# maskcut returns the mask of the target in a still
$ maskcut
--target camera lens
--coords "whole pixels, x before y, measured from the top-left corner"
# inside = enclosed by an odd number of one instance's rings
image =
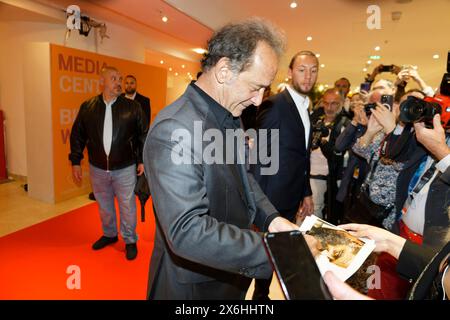
[[[441,113],[441,108],[439,104],[433,102],[429,102],[425,101],[413,96],[409,96],[400,106],[400,113],[399,120],[406,123],[423,122],[432,122],[434,116]]]

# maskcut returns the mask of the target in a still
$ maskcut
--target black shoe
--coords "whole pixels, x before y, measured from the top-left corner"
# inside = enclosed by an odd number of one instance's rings
[[[126,256],[127,260],[132,260],[136,258],[137,254],[137,247],[136,243],[129,243],[131,244],[126,244]]]
[[[103,236],[93,244],[92,248],[93,250],[97,250],[101,249],[110,244],[114,243],[118,241],[118,237],[117,236],[113,237],[109,237]]]
[[[96,200],[95,196],[93,192],[89,193],[89,196],[88,196],[90,200],[95,201]]]

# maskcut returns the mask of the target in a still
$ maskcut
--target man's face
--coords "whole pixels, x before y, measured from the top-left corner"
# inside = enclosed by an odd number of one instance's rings
[[[236,117],[241,115],[243,110],[250,105],[258,106],[262,102],[265,89],[271,84],[277,72],[278,60],[276,53],[265,42],[260,42],[255,51],[252,64],[244,71],[238,74],[234,74],[223,84],[221,104],[226,108]]]
[[[288,71],[288,75],[292,80],[292,84],[294,89],[298,92],[302,94],[307,94],[311,91],[315,84],[318,76],[318,61],[316,57],[307,55],[301,55],[297,56],[292,67]]]
[[[136,83],[135,79],[131,77],[127,77],[126,79],[125,77],[125,90],[126,94],[131,95],[133,95],[136,91]]]
[[[344,98],[347,97],[348,94],[350,90],[350,84],[347,80],[343,79],[341,79],[335,82],[335,87]]]
[[[112,70],[107,70],[103,75],[101,79],[101,83],[103,86],[103,92],[108,96],[115,96],[115,97],[119,96],[122,92],[122,77],[120,73],[116,71]]]
[[[337,92],[328,92],[322,97],[322,101],[321,105],[323,106],[325,114],[328,118],[335,118],[337,114],[341,109],[341,103],[342,99],[339,93]]]

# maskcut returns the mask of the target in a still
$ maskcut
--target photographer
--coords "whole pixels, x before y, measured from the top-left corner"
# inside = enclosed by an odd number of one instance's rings
[[[362,94],[352,95],[350,108],[354,115],[352,121],[348,124],[343,132],[337,137],[335,144],[335,152],[342,153],[348,152],[348,159],[343,171],[342,179],[336,196],[336,200],[343,209],[343,215],[346,216],[353,202],[353,198],[356,192],[361,186],[366,176],[369,169],[369,166],[366,160],[352,151],[352,147],[356,142],[365,132],[367,127],[368,119],[364,109],[364,100]]]
[[[410,82],[411,78],[419,87],[420,91],[424,93],[425,95],[430,97],[434,96],[434,90],[428,85],[425,82],[420,76],[417,70],[412,66],[403,66],[401,70],[398,74],[395,83],[396,88],[397,88],[396,92],[395,101],[399,101],[401,96],[405,95],[406,87]]]
[[[401,70],[402,70],[401,67],[394,65],[383,65],[381,64],[374,68],[372,74],[367,74],[365,80],[367,84],[368,82],[371,86],[371,90],[376,90],[375,86],[372,86],[374,82],[376,77],[380,74],[385,72],[395,74],[393,75],[398,75]]]
[[[366,132],[362,137],[358,139],[352,149],[357,154],[366,159],[370,167],[370,171],[360,191],[348,217],[350,221],[354,222],[371,224],[391,229],[393,222],[392,215],[395,215],[394,205],[395,201],[397,178],[404,165],[403,163],[407,158],[407,154],[403,155],[398,161],[393,161],[384,156],[384,151],[386,144],[386,137],[391,133],[398,135],[402,133],[403,128],[395,123],[398,113],[398,107],[394,105],[391,112],[387,107],[389,106],[380,104],[382,98],[386,92],[381,90],[374,90],[369,97],[369,104],[365,106],[366,112],[370,114]]]
[[[338,90],[333,88],[326,91],[323,96],[321,102],[323,109],[323,113],[318,111],[312,114],[311,119],[313,126],[313,131],[311,159],[311,170],[310,183],[313,194],[314,210],[314,214],[319,217],[327,219],[330,223],[339,223],[341,210],[337,205],[335,199],[337,191],[337,185],[342,176],[343,160],[343,153],[334,151],[334,145],[338,136],[348,123],[349,119],[343,115],[342,110],[343,104],[343,100]]]

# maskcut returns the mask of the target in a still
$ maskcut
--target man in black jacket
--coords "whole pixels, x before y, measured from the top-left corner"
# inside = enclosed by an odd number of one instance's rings
[[[337,224],[341,222],[341,218],[342,209],[335,200],[338,186],[338,181],[342,180],[342,176],[344,157],[344,152],[337,152],[334,147],[337,138],[347,125],[349,121],[344,112],[343,105],[344,101],[336,87],[325,91],[321,101],[321,105],[323,109],[323,114],[318,110],[311,115],[311,121],[313,125],[313,133],[311,157],[310,183],[313,194],[314,210],[315,215],[332,223]]]
[[[90,177],[93,191],[99,207],[103,230],[103,236],[93,244],[93,249],[98,250],[110,244],[117,242],[117,226],[114,199],[116,195],[120,211],[120,228],[121,234],[126,244],[126,256],[129,261],[137,256],[136,211],[136,202],[134,194],[134,188],[136,181],[136,170],[140,176],[144,171],[142,156],[143,145],[145,140],[147,123],[144,118],[144,114],[138,103],[122,96],[122,78],[118,70],[113,67],[107,67],[102,70],[100,78],[100,84],[103,88],[103,93],[86,101],[81,106],[72,128],[70,140],[71,151],[69,158],[72,163],[72,175],[75,183],[80,184],[82,180],[82,170],[80,164],[83,157],[83,151],[87,145],[90,168]]]
[[[145,115],[145,119],[149,125],[151,119],[151,110],[150,99],[147,97],[142,95],[138,92],[136,91],[137,89],[137,81],[135,76],[131,75],[127,75],[125,78],[125,91],[124,96],[129,99],[137,101],[140,105]]]
[[[259,108],[257,116],[257,130],[268,130],[268,143],[267,150],[271,150],[272,132],[279,131],[279,154],[270,156],[279,158],[279,170],[275,174],[265,175],[262,170],[272,165],[259,163],[250,168],[260,186],[271,202],[284,218],[296,222],[297,216],[302,218],[313,213],[314,208],[309,180],[310,166],[310,153],[311,129],[309,111],[310,100],[307,94],[311,91],[315,84],[318,74],[318,60],[314,53],[307,51],[301,51],[292,58],[288,71],[293,84],[284,90],[264,101]],[[267,300],[271,279],[256,279],[253,300]]]

